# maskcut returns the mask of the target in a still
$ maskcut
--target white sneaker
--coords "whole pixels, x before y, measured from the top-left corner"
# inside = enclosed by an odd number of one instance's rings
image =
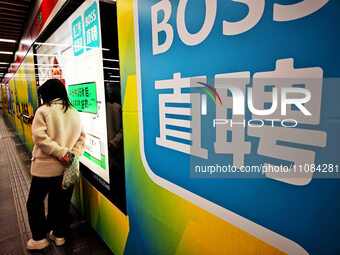
[[[57,246],[60,246],[64,244],[65,243],[65,239],[64,237],[60,238],[56,237],[53,235],[53,231],[52,230],[49,234],[49,238],[54,241]]]
[[[27,242],[26,247],[29,250],[40,250],[46,248],[50,244],[47,238],[43,238],[45,239],[38,240],[38,241],[31,239]]]

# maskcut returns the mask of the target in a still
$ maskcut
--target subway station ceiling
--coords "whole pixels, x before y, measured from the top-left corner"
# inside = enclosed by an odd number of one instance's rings
[[[2,80],[7,71],[10,64],[14,59],[14,55],[17,49],[24,30],[33,4],[34,4],[35,0],[0,0],[0,80]]]

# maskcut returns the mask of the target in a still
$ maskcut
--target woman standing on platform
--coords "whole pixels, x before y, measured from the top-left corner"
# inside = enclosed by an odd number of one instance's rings
[[[85,135],[81,123],[80,115],[76,109],[71,106],[65,87],[61,81],[57,79],[49,79],[38,89],[38,93],[44,103],[36,112],[32,125],[32,137],[35,144],[32,154],[32,159],[31,170],[32,180],[27,203],[27,209],[29,222],[33,238],[27,242],[27,249],[32,250],[43,249],[49,245],[49,241],[46,237],[49,230],[49,238],[54,241],[56,245],[63,245],[65,242],[65,232],[69,226],[68,216],[73,187],[66,190],[62,190],[62,184],[63,174],[65,167],[68,163],[68,150],[79,157],[83,154],[85,147]],[[45,214],[44,201],[48,193],[48,214],[46,219]]]

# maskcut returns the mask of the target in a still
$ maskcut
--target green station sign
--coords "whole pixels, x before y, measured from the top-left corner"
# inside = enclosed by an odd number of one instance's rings
[[[68,88],[69,99],[72,104],[78,111],[90,113],[97,114],[97,102],[96,83],[94,82],[90,82],[92,83],[88,83],[73,85],[69,85]]]

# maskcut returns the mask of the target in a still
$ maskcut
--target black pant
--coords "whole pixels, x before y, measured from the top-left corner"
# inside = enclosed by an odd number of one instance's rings
[[[54,177],[47,177],[45,178],[33,176],[27,203],[28,218],[32,234],[34,240],[40,240],[46,237],[47,232],[53,229],[53,234],[57,237],[64,237],[66,231],[69,226],[69,207],[73,191],[73,187],[66,190],[62,190],[62,176]],[[45,212],[44,201],[48,193],[48,214],[46,220]]]

